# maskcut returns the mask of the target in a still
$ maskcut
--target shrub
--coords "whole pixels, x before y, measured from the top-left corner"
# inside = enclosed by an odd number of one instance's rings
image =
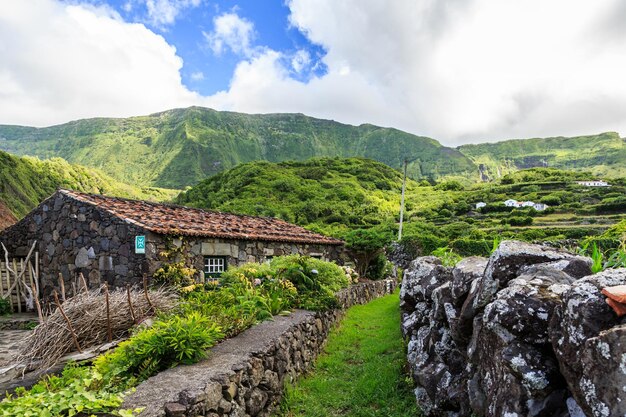
[[[381,253],[371,262],[366,273],[367,278],[374,280],[380,280],[390,276],[393,274],[393,264],[390,263],[385,255]]]
[[[492,248],[492,241],[483,239],[460,238],[452,242],[451,246],[453,250],[457,253],[462,256],[489,256]]]
[[[74,363],[69,363],[60,375],[48,375],[41,380],[28,391],[23,387],[17,388],[14,395],[9,395],[0,402],[0,415],[29,417],[52,416],[92,415],[96,413],[114,413],[111,415],[129,416],[133,415],[132,411],[126,410],[114,411],[123,403],[123,392],[127,387],[113,385],[90,367],[80,367]]]
[[[442,262],[444,266],[452,267],[456,265],[462,258],[462,257],[457,254],[451,249],[447,247],[442,247],[433,251],[432,255],[438,257]]]
[[[160,371],[177,365],[194,363],[206,355],[206,350],[216,344],[224,335],[219,327],[207,317],[197,312],[193,312],[181,316],[173,315],[165,319],[156,321],[152,327],[141,329],[128,340],[121,343],[115,350],[100,357],[95,360],[95,369],[103,375],[113,378],[120,378],[141,381]]]
[[[10,301],[6,298],[4,298],[0,297],[0,316],[7,315],[11,313],[11,305]]]
[[[293,269],[300,270],[306,275],[331,291],[336,292],[343,288],[347,287],[350,283],[349,279],[338,265],[332,262],[328,262],[307,256],[295,255],[291,255],[272,258],[270,265],[276,276],[280,276],[282,272]],[[296,282],[292,282],[297,286]],[[311,271],[317,271],[314,273]]]
[[[186,267],[184,262],[176,262],[174,263],[166,263],[153,274],[153,276],[155,283],[170,286],[176,288],[182,288],[191,285],[195,283],[194,276],[197,272],[197,269]]]

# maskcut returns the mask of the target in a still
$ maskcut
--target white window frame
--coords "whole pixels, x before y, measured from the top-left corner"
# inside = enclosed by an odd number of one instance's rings
[[[225,257],[221,257],[205,256],[204,259],[204,267],[203,271],[205,276],[218,276],[225,272],[227,267],[227,261]]]

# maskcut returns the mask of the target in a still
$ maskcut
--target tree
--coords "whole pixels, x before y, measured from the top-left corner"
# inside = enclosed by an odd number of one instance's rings
[[[371,262],[379,255],[384,252],[385,248],[392,240],[392,232],[388,227],[382,226],[365,229],[359,229],[351,231],[347,234],[345,239],[346,243],[346,247],[350,252],[354,259],[356,264],[356,269],[360,277],[365,277],[365,274]]]

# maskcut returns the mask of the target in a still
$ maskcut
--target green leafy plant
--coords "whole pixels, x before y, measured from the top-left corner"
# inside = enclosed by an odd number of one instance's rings
[[[96,413],[106,413],[123,417],[134,415],[142,410],[116,410],[123,402],[125,386],[116,386],[91,367],[85,366],[80,366],[75,363],[69,363],[60,375],[50,375],[45,377],[29,390],[18,388],[13,395],[9,395],[0,402],[0,416],[46,417],[82,415],[92,415]]]
[[[444,266],[452,267],[456,265],[462,258],[461,256],[457,254],[451,249],[447,247],[442,247],[433,251],[432,255],[438,257],[442,262]]]
[[[603,266],[603,255],[602,253],[597,246],[595,242],[594,242],[592,246],[592,248],[591,257],[593,262],[592,263],[591,269],[593,274],[600,272],[604,269]]]
[[[180,262],[166,263],[153,274],[154,283],[170,286],[179,289],[196,283],[194,277],[197,272],[197,270],[193,268],[187,267],[183,261]]]
[[[7,315],[11,313],[11,306],[10,301],[6,298],[0,297],[0,316]]]
[[[216,344],[224,335],[219,327],[208,318],[197,312],[191,312],[181,316],[173,315],[165,319],[157,320],[152,327],[141,329],[128,340],[123,342],[112,352],[95,359],[95,369],[104,375],[113,378],[130,379],[134,382],[143,380],[160,371],[181,364],[188,364],[193,363],[205,356],[207,349]]]
[[[391,230],[385,226],[381,226],[368,229],[360,229],[354,230],[348,233],[345,238],[346,243],[346,247],[351,253],[355,259],[357,271],[361,277],[366,277],[367,270],[371,262],[380,254],[384,252],[385,248],[392,240]]]

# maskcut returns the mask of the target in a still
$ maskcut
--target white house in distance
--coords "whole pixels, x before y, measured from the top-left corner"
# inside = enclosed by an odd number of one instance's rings
[[[576,181],[577,184],[582,186],[593,187],[610,187],[610,183],[609,185],[606,181],[592,180],[594,181]]]
[[[535,203],[531,201],[518,201],[513,199],[509,199],[505,201],[504,200],[504,205],[508,207],[533,207],[533,208],[538,211],[542,211],[549,207],[548,206],[547,204],[539,203]]]

